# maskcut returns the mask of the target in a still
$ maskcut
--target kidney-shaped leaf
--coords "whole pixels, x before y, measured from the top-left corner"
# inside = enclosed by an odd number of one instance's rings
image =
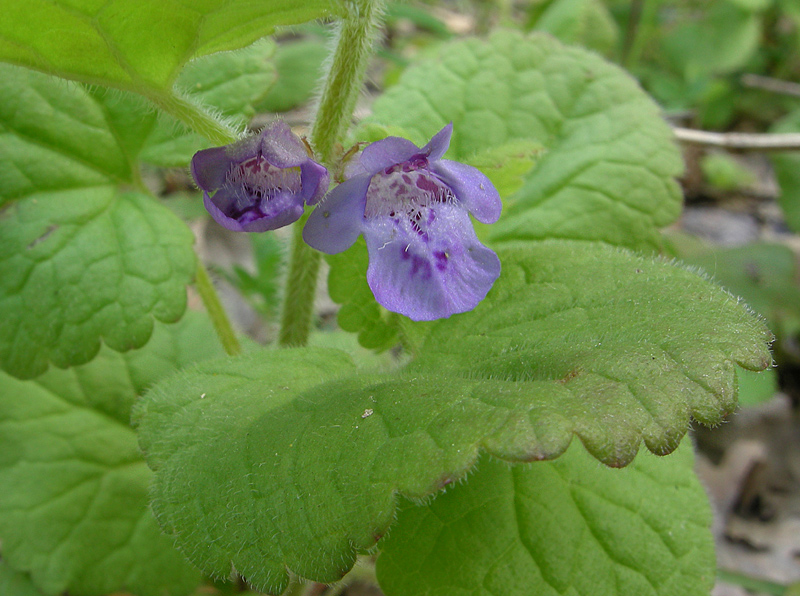
[[[193,562],[210,574],[228,575],[232,566],[258,589],[279,593],[288,581],[287,570],[317,581],[334,582],[351,568],[357,553],[373,546],[393,522],[396,493],[417,500],[468,474],[482,449],[509,462],[551,459],[562,454],[576,434],[601,461],[618,467],[631,462],[643,440],[650,449],[664,454],[676,448],[693,414],[705,422],[715,422],[735,405],[734,361],[753,369],[768,366],[767,330],[730,295],[683,268],[606,246],[577,242],[553,241],[502,253],[504,273],[486,301],[473,312],[437,324],[410,369],[393,374],[355,375],[349,357],[338,351],[307,348],[258,353],[233,360],[203,364],[158,384],[138,405],[135,416],[140,425],[140,443],[156,476],[153,507],[161,524]]]

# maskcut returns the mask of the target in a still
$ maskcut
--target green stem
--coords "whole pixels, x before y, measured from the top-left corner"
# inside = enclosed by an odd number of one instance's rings
[[[325,81],[311,135],[311,142],[323,164],[327,166],[332,165],[336,143],[342,141],[349,125],[359,95],[364,74],[372,53],[384,8],[385,0],[350,0],[345,2],[346,15],[338,26],[335,49],[331,59],[330,69]]]
[[[195,286],[199,293],[214,327],[226,353],[230,356],[235,356],[241,353],[242,349],[233,329],[205,267],[199,258],[195,281]]]
[[[198,105],[176,94],[167,94],[163,95],[153,94],[147,97],[161,109],[175,117],[184,123],[192,130],[210,140],[216,145],[226,145],[235,141],[239,136],[239,132],[224,121],[213,116]]]
[[[321,259],[321,254],[307,246],[302,237],[303,225],[307,218],[303,217],[293,225],[293,236],[289,264],[289,272],[286,282],[279,340],[280,346],[301,346],[307,343],[314,312],[314,301],[316,290],[316,285]]]
[[[621,62],[628,69],[634,68],[637,64],[646,45],[651,39],[655,20],[657,16],[658,4],[655,0],[634,0],[631,4],[631,12],[622,51]]]
[[[345,0],[345,16],[338,27],[336,44],[324,84],[310,138],[319,160],[331,170],[335,170],[336,149],[337,143],[341,143],[347,131],[361,89],[361,85],[379,27],[385,0]],[[314,312],[313,307],[321,255],[306,245],[302,238],[302,227],[305,222],[304,218],[294,224],[293,239],[284,299],[279,342],[282,346],[306,345]]]
[[[162,94],[154,93],[147,97],[158,107],[186,124],[190,129],[207,138],[216,144],[223,145],[229,144],[237,139],[239,133],[223,121],[213,116],[200,106],[176,94]],[[198,256],[195,285],[226,353],[231,356],[240,354],[242,349],[206,269]]]

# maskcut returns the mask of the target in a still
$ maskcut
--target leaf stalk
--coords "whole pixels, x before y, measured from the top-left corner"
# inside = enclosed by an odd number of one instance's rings
[[[204,264],[198,256],[198,263],[195,281],[195,286],[205,306],[212,323],[226,353],[230,356],[239,355],[242,351],[241,346],[237,338],[230,321],[222,305]]]
[[[170,94],[148,94],[147,97],[158,107],[176,118],[185,124],[192,130],[210,140],[216,145],[226,145],[236,141],[239,136],[239,131],[228,125],[224,119],[219,118],[208,112],[199,105],[175,93]]]

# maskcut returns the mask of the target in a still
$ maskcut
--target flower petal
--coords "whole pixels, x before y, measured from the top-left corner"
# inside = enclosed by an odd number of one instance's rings
[[[453,130],[453,125],[451,121],[437,133],[426,146],[422,148],[421,153],[428,157],[429,162],[437,161],[441,159],[448,149],[450,144]]]
[[[270,164],[283,168],[299,166],[310,159],[304,146],[298,137],[293,133],[288,125],[280,120],[276,120],[264,129],[260,134],[260,149],[263,155]]]
[[[237,203],[237,189],[226,187],[217,192],[212,198],[204,191],[204,206],[215,221],[229,230],[240,232],[262,232],[277,229],[290,224],[297,220],[303,215],[304,211],[302,199],[295,194],[290,192],[279,193],[268,201],[257,201],[250,197],[246,197]]]
[[[452,189],[458,201],[482,223],[490,224],[497,221],[501,213],[502,203],[498,192],[489,179],[478,169],[458,162],[447,160],[440,160],[430,165],[430,170],[435,174]]]
[[[329,174],[327,168],[316,162],[309,159],[301,166],[301,179],[302,197],[308,205],[315,205],[324,197],[328,190],[329,186]]]
[[[191,173],[195,181],[200,188],[207,192],[212,192],[222,186],[225,182],[226,177],[229,171],[236,160],[230,158],[227,152],[227,147],[215,147],[196,152],[191,161]]]
[[[344,164],[344,179],[349,179],[356,176],[365,175],[370,176],[374,174],[367,171],[365,167],[361,163],[360,158],[363,151],[359,151],[356,155],[351,157]]]
[[[359,162],[362,167],[371,175],[375,174],[387,168],[396,164],[405,162],[415,155],[420,154],[421,150],[415,144],[408,140],[400,137],[388,137],[371,144],[366,147],[361,154]]]
[[[208,193],[204,191],[204,205],[206,209],[215,221],[220,225],[227,229],[238,232],[244,231],[242,224],[237,220],[228,216],[218,207],[214,203]]]
[[[369,252],[368,283],[377,301],[389,310],[405,315],[415,321],[432,320],[471,310],[484,298],[500,273],[500,262],[495,253],[481,244],[475,234],[467,211],[458,205],[438,204],[427,213],[429,222],[423,235],[408,220],[377,217],[364,223],[364,234]]]
[[[330,254],[334,254],[344,251],[355,242],[362,230],[367,189],[371,180],[371,176],[357,176],[335,187],[311,214],[303,230],[304,241],[314,249]]]

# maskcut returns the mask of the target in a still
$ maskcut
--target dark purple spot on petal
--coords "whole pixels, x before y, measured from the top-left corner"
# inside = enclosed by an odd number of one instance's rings
[[[408,255],[410,255],[411,261],[411,265],[410,276],[413,278],[418,276],[423,280],[431,279],[432,271],[431,266],[428,260],[416,254],[413,254],[408,251],[404,251]]]
[[[444,251],[436,251],[433,253],[435,260],[435,264],[437,269],[442,272],[446,270],[449,258],[449,255]]]

